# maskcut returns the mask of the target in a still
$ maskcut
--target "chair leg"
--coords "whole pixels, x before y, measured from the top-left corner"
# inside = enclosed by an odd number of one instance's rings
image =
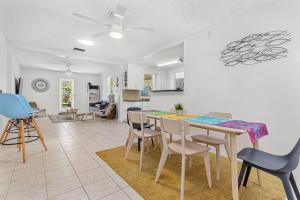
[[[247,166],[247,168],[244,180],[243,186],[245,186],[246,188],[247,185],[251,170],[252,167],[251,166]]]
[[[21,136],[21,130],[20,132],[21,128],[22,127],[19,127],[18,136],[18,142],[17,146],[19,153],[21,150],[21,145],[22,141]]]
[[[220,180],[220,145],[216,145],[215,148],[216,146],[216,172],[217,180]]]
[[[290,200],[294,200],[294,197],[292,189],[289,178],[287,175],[284,175],[280,177],[281,180],[283,184],[287,199]]]
[[[156,181],[157,183],[160,176],[166,161],[168,157],[168,149],[164,149],[162,152],[161,158],[159,164],[155,179],[155,183]]]
[[[140,160],[139,169],[141,172],[142,168],[143,158],[144,154],[144,150],[145,138],[142,138],[141,147]]]
[[[244,178],[247,167],[246,163],[244,162],[243,161],[239,176],[238,181],[238,188],[240,188],[240,186]]]
[[[126,141],[126,145],[127,147],[131,134],[130,130],[129,129],[128,136]]]
[[[43,135],[37,123],[33,117],[32,116],[31,120],[35,129],[37,134],[38,134],[40,140],[46,152],[47,150],[47,149]]]
[[[158,139],[161,151],[162,153],[163,151],[163,145],[162,136],[160,135],[159,134]]]
[[[210,161],[208,152],[206,152],[206,154],[205,152],[203,156],[205,168],[207,177],[208,185],[210,189],[212,187],[211,174],[210,165]]]
[[[292,173],[291,172],[290,178],[290,182],[293,188],[294,192],[296,196],[296,199],[300,199],[300,195],[296,182]]]
[[[124,159],[126,160],[128,157],[128,155],[132,147],[132,146],[135,136],[134,134],[130,134],[130,137],[128,142],[126,151]]]
[[[192,155],[190,155],[189,158],[189,168],[192,168],[192,163],[193,163],[192,159]]]
[[[141,149],[141,138],[138,138],[138,151],[142,150]]]
[[[23,163],[27,162],[26,161],[26,152],[25,145],[24,130],[24,122],[22,119],[20,122],[20,133],[22,148],[23,159]]]
[[[6,138],[6,134],[7,135],[9,130],[11,126],[11,122],[10,119],[7,123],[3,132],[0,139],[0,143],[3,143],[4,142],[4,138]]]
[[[182,154],[182,159],[181,174],[181,186],[180,199],[183,200],[184,200],[184,192],[185,176],[185,172],[186,158],[185,154]]]

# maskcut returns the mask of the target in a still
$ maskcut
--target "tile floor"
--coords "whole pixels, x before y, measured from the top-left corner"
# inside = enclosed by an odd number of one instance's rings
[[[84,200],[139,200],[143,198],[136,192],[103,161],[95,154],[95,152],[119,146],[123,146],[126,140],[128,132],[128,128],[127,124],[114,121],[88,121],[84,122],[52,124],[47,118],[37,119],[45,138],[48,149],[46,153],[38,140],[27,145],[27,162],[23,164],[21,155],[15,146],[6,146],[0,145],[0,200]],[[294,174],[298,183],[300,180],[300,169]]]
[[[94,152],[110,148],[124,145],[128,132],[128,125],[114,121],[92,121],[69,123],[52,124],[46,117],[38,120],[46,141],[48,152],[44,151],[42,146],[39,141],[27,144],[27,162],[23,165],[21,155],[15,146],[6,146],[0,145],[0,200],[42,200],[46,199],[53,200],[64,200],[68,199],[77,200],[138,200],[143,198],[137,193],[103,161]]]

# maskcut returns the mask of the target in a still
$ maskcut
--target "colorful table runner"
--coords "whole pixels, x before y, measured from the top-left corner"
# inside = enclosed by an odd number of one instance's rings
[[[191,118],[193,118],[197,117],[197,115],[191,114],[183,114],[183,116],[177,116],[176,114],[172,113],[170,114],[163,114],[159,115],[160,117],[173,119],[178,120],[183,120]]]
[[[216,124],[218,126],[226,127],[231,128],[246,130],[248,133],[253,144],[260,138],[266,135],[268,135],[268,131],[266,125],[267,124],[261,123],[247,122],[239,120],[233,120],[229,121]]]
[[[178,116],[177,117],[175,113],[160,111],[151,111],[146,113],[148,114],[148,115],[165,117],[168,118],[180,120],[183,120],[187,122],[206,124],[224,127],[230,128],[241,129],[247,131],[251,140],[252,143],[254,144],[257,140],[266,135],[268,135],[268,132],[266,124],[262,123],[248,122],[240,120],[236,120],[220,118],[207,116],[200,116],[188,114],[186,114],[182,116]]]
[[[184,121],[196,123],[207,124],[213,125],[223,122],[229,121],[229,119],[220,118],[207,116],[201,116],[199,117],[187,119]]]
[[[199,116],[201,117],[187,119],[184,121],[195,123],[207,124],[212,125],[230,128],[240,129],[245,130],[248,132],[250,139],[253,144],[260,138],[266,135],[268,135],[268,131],[266,126],[267,125],[263,123],[245,122],[247,121],[235,120],[227,119],[214,117],[206,116]]]

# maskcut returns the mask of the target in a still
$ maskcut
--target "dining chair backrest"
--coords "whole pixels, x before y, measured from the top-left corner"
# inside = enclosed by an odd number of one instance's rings
[[[205,116],[214,117],[228,119],[232,119],[232,114],[231,113],[219,112],[211,112],[206,114],[205,115]]]
[[[130,128],[133,130],[134,129],[133,124],[140,124],[141,129],[142,133],[144,128],[143,124],[147,123],[147,118],[144,112],[130,111],[129,110],[128,115]]]
[[[161,126],[161,130],[163,145],[163,149],[168,148],[167,134],[181,135],[181,144],[183,149],[185,149],[185,135],[188,134],[189,134],[190,128],[190,127],[187,122],[183,122],[179,120],[165,118],[161,118],[160,121]]]
[[[10,119],[24,119],[29,117],[28,107],[27,107],[25,101],[24,103],[24,98],[18,95],[6,93],[0,93],[0,114]]]
[[[129,124],[128,112],[131,111],[141,111],[142,109],[138,107],[130,107],[128,108],[127,109],[127,123]]]
[[[299,137],[298,141],[291,152],[285,156],[288,161],[287,165],[280,170],[282,172],[290,172],[296,169],[299,163],[300,149],[300,139]]]
[[[178,120],[165,118],[161,118],[160,121],[161,126],[161,130],[169,134],[181,135],[183,130],[182,129],[182,123]]]

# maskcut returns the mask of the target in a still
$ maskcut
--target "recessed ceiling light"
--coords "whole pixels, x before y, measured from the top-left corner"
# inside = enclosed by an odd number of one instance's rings
[[[180,59],[177,59],[169,61],[160,63],[157,64],[158,67],[162,67],[175,64],[182,62]]]
[[[78,39],[77,42],[84,45],[89,46],[94,46],[95,44],[93,41],[85,39]]]

